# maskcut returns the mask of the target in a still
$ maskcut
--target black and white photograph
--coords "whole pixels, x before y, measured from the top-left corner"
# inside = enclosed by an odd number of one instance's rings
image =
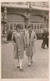
[[[30,79],[36,79],[34,78],[38,79],[42,78],[43,79],[49,79],[49,2],[45,1],[34,1],[30,2],[29,0],[25,2],[24,1],[20,2],[1,2],[1,79],[28,79],[32,78]]]

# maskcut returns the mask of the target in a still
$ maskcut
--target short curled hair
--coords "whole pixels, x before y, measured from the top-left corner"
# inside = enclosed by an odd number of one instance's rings
[[[16,30],[18,27],[20,30],[20,25],[18,23],[16,26]]]
[[[28,26],[28,30],[30,28],[34,29],[33,28],[30,24],[30,26]]]

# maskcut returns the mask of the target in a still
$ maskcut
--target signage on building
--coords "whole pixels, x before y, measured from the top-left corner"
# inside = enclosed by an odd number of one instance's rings
[[[23,8],[29,8],[29,4],[28,3],[20,2],[15,2],[17,3],[13,2],[2,2],[1,6],[6,7],[12,7]]]
[[[47,2],[2,2],[1,6],[6,7],[10,7],[23,8],[27,8],[32,9],[30,8],[35,9],[40,9],[45,10],[49,10],[49,3]]]
[[[47,2],[31,2],[31,8],[36,9],[47,10],[49,10],[49,3]]]

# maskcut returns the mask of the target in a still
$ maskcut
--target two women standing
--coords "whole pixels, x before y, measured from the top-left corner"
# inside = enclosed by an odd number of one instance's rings
[[[25,34],[24,36],[24,33],[21,31],[20,26],[21,25],[17,25],[16,28],[16,32],[13,33],[12,38],[14,46],[14,48],[15,52],[14,50],[15,55],[15,59],[19,60],[18,61],[18,66],[16,66],[20,68],[20,70],[24,70],[22,68],[22,61],[24,57],[24,48],[26,50],[26,54],[28,58],[28,65],[30,66],[32,62],[33,54],[35,50],[34,43],[36,39],[36,35],[34,31],[33,31],[31,26],[28,26],[28,30]]]

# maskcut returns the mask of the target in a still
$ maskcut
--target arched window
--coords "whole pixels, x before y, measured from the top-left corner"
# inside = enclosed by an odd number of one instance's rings
[[[40,29],[43,28],[43,24],[40,24]]]
[[[35,30],[36,28],[36,23],[35,25]]]
[[[14,24],[14,30],[16,30],[16,24]]]
[[[12,22],[10,25],[10,30],[14,29],[13,28]]]
[[[37,29],[39,29],[39,24],[37,24]]]

